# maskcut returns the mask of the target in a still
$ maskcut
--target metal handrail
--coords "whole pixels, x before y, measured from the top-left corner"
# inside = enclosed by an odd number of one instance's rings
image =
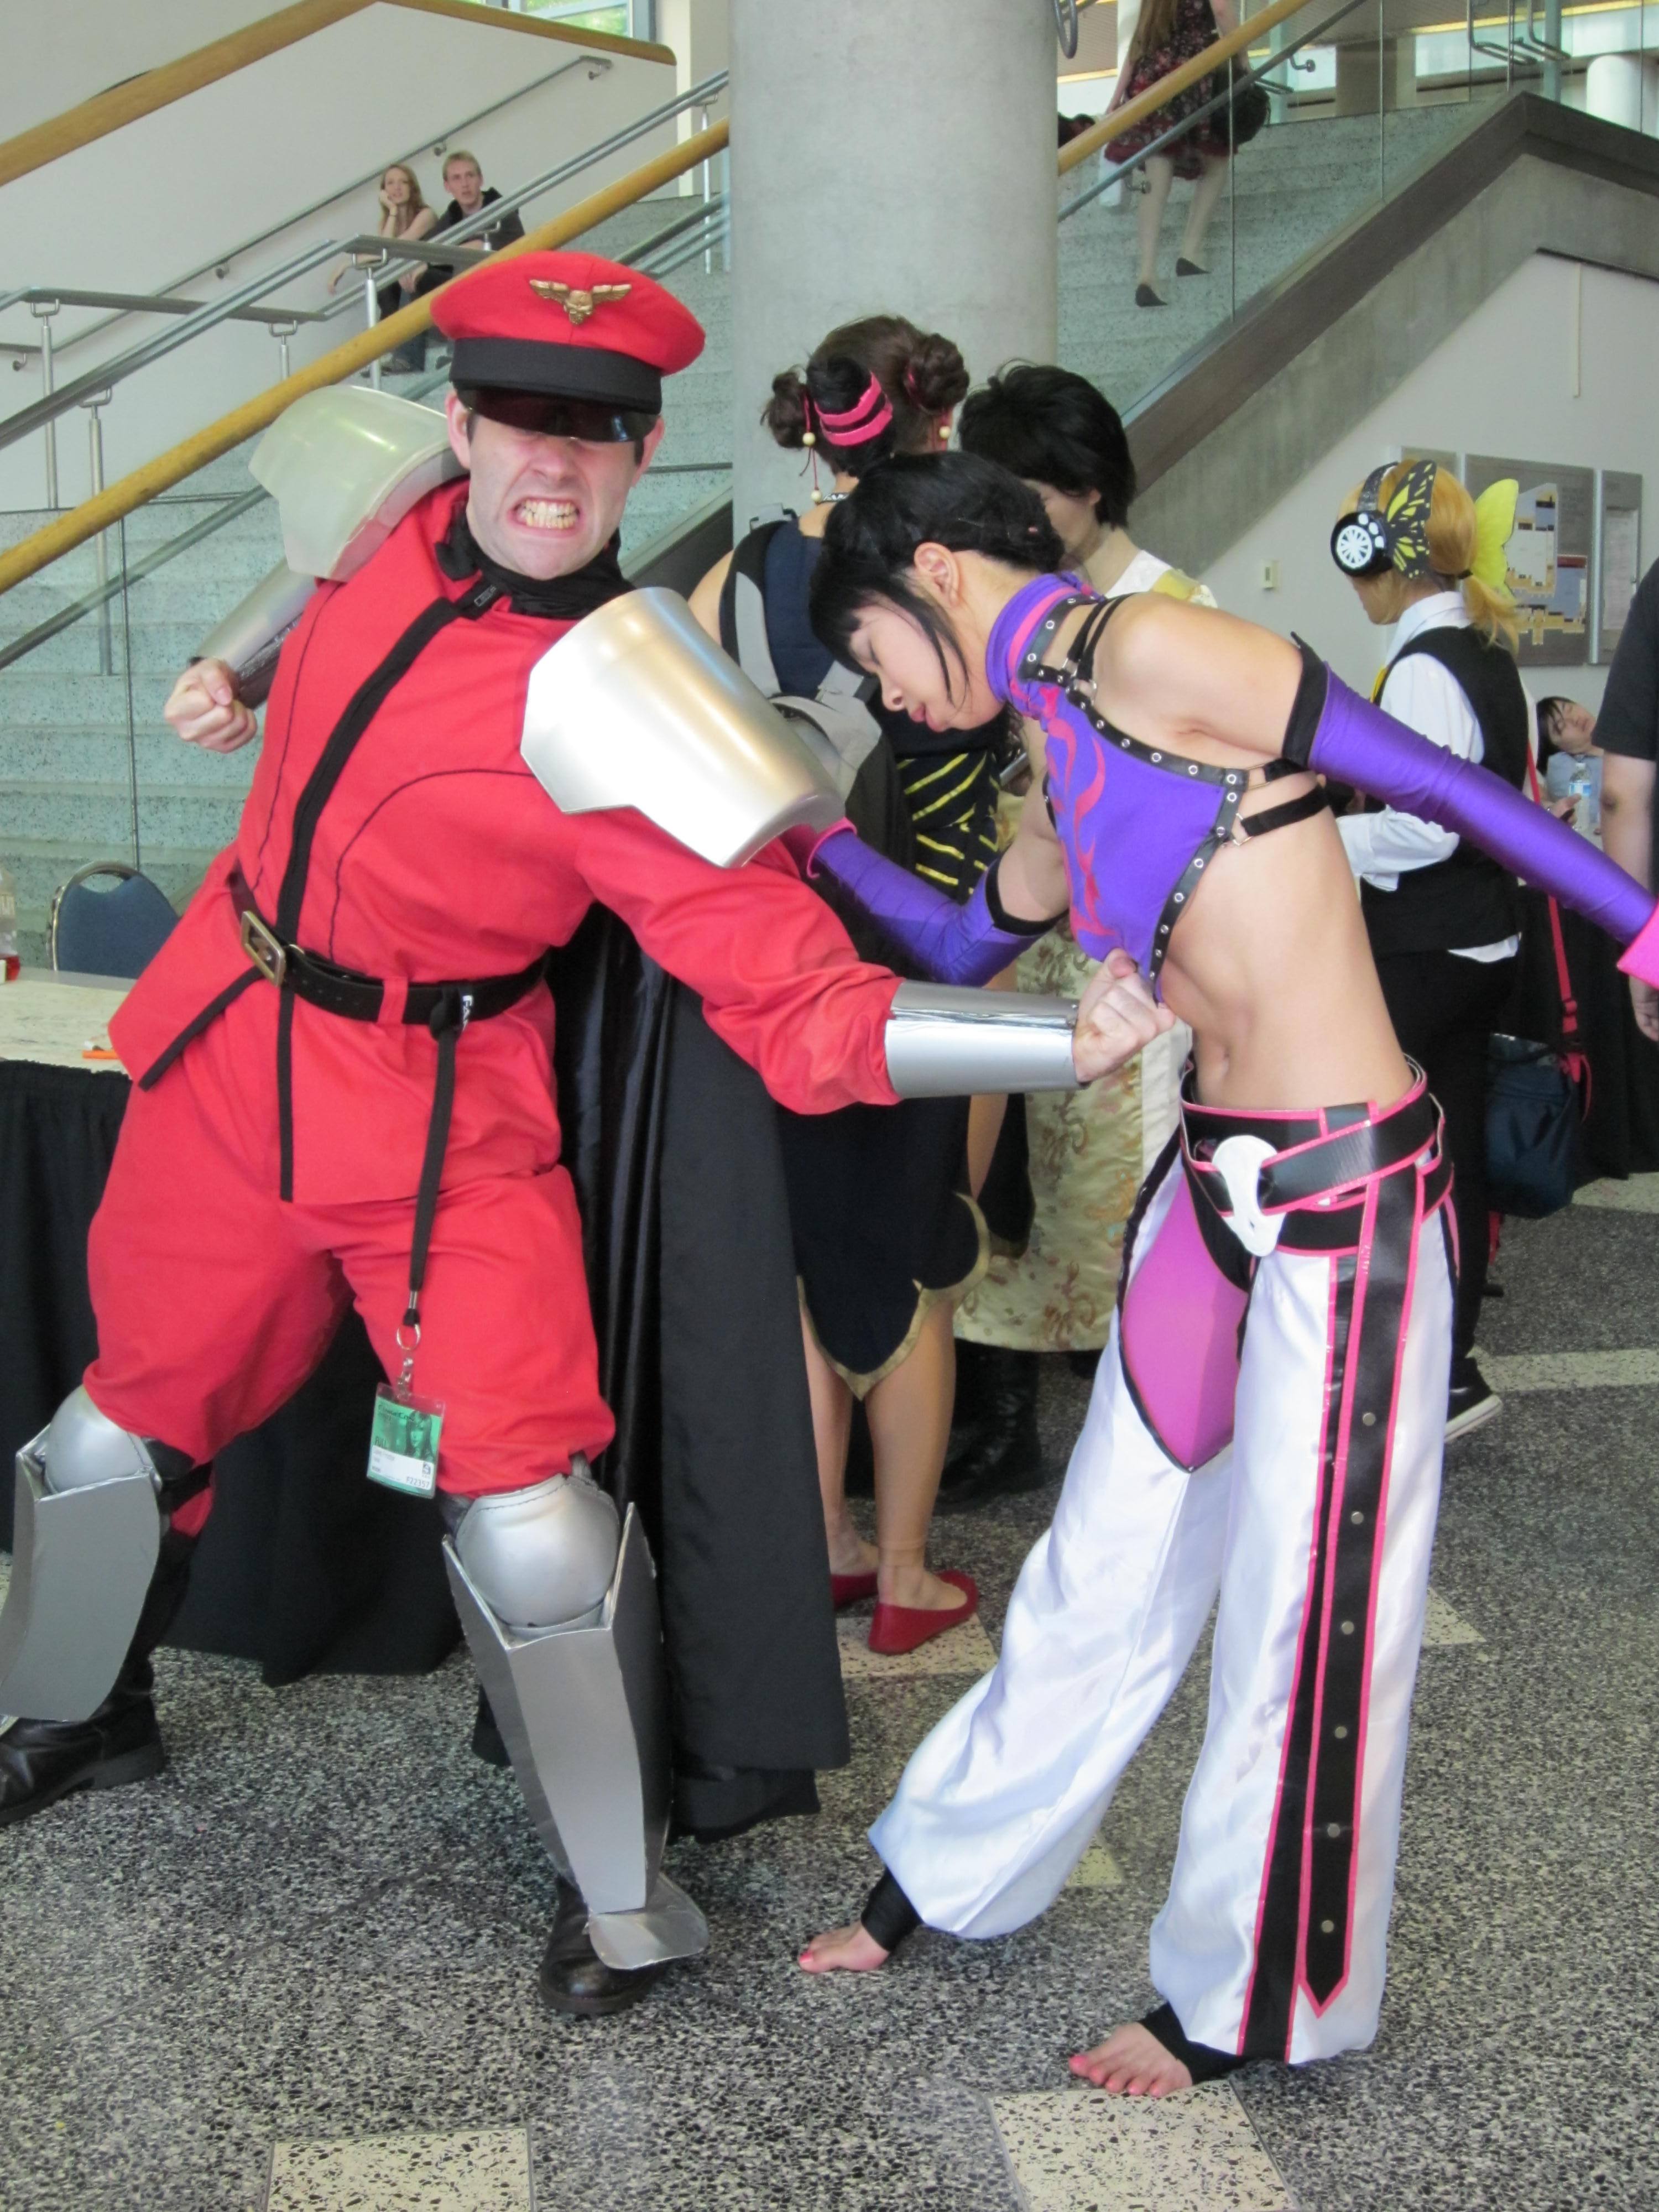
[[[125,561],[117,574],[0,649],[0,671],[13,665],[89,615],[106,606],[126,590],[267,501],[271,495],[257,483],[247,491],[223,501],[214,514],[204,517],[129,564]],[[634,249],[634,264],[643,274],[660,277],[704,249],[706,232],[723,232],[729,221],[729,195],[722,193],[652,234]],[[417,403],[449,380],[447,367],[415,382],[402,396]],[[703,461],[659,465],[652,473],[706,473],[731,469],[731,462]]]
[[[167,295],[140,295],[63,288],[25,289],[0,296],[0,312],[15,305],[112,307],[123,313],[182,313],[197,312],[210,303]],[[273,302],[262,309],[241,308],[233,310],[228,319],[264,323],[274,318],[301,324],[327,319],[328,310],[307,310]],[[0,340],[0,351],[17,353],[37,351],[38,348]]]
[[[1064,176],[1116,137],[1159,112],[1172,97],[1200,82],[1258,40],[1262,34],[1316,3],[1312,0],[1270,0],[1270,4],[1159,79],[1115,111],[1109,108],[1090,130],[1079,134],[1059,151],[1059,173]]]
[[[204,264],[185,272],[166,288],[168,293],[211,271],[223,277],[231,264],[264,242],[295,228],[384,174],[388,167],[411,164],[423,150],[453,140],[480,121],[579,69],[587,67],[590,82],[615,67],[614,57],[599,54],[582,54],[428,138],[407,155],[400,155],[365,173]],[[55,297],[68,304],[99,305],[94,295],[78,297],[60,290],[47,295],[17,292],[0,295],[0,312],[32,297]],[[100,335],[122,318],[117,313],[58,342],[59,353]],[[0,341],[0,351],[30,352],[39,349]]]
[[[1544,61],[1564,63],[1574,58],[1571,50],[1552,43],[1538,35],[1535,27],[1535,0],[1527,0],[1526,12],[1527,27],[1524,33],[1511,33],[1512,41],[1523,51]]]
[[[0,422],[0,449],[19,441],[81,404],[91,393],[116,385],[230,317],[233,311],[339,255],[340,243],[330,240],[234,292],[220,301]],[[592,167],[690,108],[705,106],[727,80],[722,71],[504,198],[443,234],[446,245],[454,246],[488,230],[506,214]]]
[[[724,70],[715,73],[617,133],[598,147],[507,194],[463,222],[446,230],[442,235],[452,243],[484,234],[506,214],[517,211],[528,202],[665,123],[691,109],[708,106],[727,86],[729,73]]]
[[[429,326],[439,288],[224,415],[0,554],[1,594],[259,431],[304,393],[345,380]],[[680,143],[498,251],[501,260],[561,246],[725,150],[730,127],[723,121]]]
[[[1058,221],[1064,222],[1158,153],[1167,144],[1187,135],[1197,121],[1229,105],[1238,91],[1248,85],[1262,83],[1274,70],[1291,62],[1304,46],[1316,41],[1355,9],[1370,3],[1369,0],[1341,0],[1341,4],[1314,27],[1300,34],[1291,45],[1277,51],[1260,67],[1233,73],[1237,56],[1230,56],[1227,64],[1228,82],[1222,90],[1176,122],[1122,163],[1105,166],[1100,179],[1067,201],[1060,210]]]

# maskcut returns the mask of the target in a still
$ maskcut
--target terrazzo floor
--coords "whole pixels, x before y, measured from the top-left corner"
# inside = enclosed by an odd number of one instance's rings
[[[1146,1932],[1164,1891],[1204,1707],[1202,1656],[1127,1777],[1098,1843],[1053,1911],[1015,1937],[971,1946],[923,1936],[882,1976],[808,1982],[792,1963],[799,1940],[854,1905],[872,1872],[863,1832],[919,1736],[988,1656],[1018,1563],[1052,1506],[1054,1490],[938,1524],[935,1554],[980,1579],[986,1619],[902,1662],[873,1662],[849,1625],[844,1644],[855,1760],[824,1783],[824,1812],[712,1849],[676,1845],[670,1869],[708,1910],[714,1947],[622,2019],[572,2025],[539,2009],[533,1983],[548,1911],[548,1875],[510,1780],[469,1755],[473,1679],[462,1657],[424,1680],[315,1679],[273,1694],[239,1662],[165,1653],[160,1690],[173,1763],[155,1784],[67,1802],[0,1841],[0,2207],[16,2212],[1556,2212],[1658,2206],[1659,1875],[1653,1871],[1656,1662],[1655,1442],[1659,1427],[1659,1177],[1509,1231],[1483,1335],[1504,1415],[1450,1453],[1407,1788],[1389,1998],[1374,2050],[1300,2073],[1262,2066],[1165,2105],[1127,2106],[1067,2084],[1066,2053],[1150,2003]],[[1042,1413],[1055,1474],[1082,1418],[1086,1386],[1054,1361]]]

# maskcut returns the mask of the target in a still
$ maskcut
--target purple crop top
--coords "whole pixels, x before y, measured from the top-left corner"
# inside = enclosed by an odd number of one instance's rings
[[[986,673],[995,693],[1041,725],[1045,736],[1050,811],[1066,856],[1073,937],[1097,960],[1120,946],[1156,981],[1176,923],[1219,847],[1230,841],[1250,773],[1200,763],[1146,744],[1115,728],[1095,709],[1076,655],[1090,647],[1120,600],[1103,600],[1071,578],[1044,575],[1022,588],[1001,611],[988,641]],[[1073,659],[1060,668],[1048,665],[1044,655],[1069,613],[1085,603],[1102,610],[1079,633]]]

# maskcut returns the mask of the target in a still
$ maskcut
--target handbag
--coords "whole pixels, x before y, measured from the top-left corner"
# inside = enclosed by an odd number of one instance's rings
[[[1244,78],[1234,83],[1231,62],[1225,68],[1214,71],[1208,81],[1210,97],[1231,92],[1228,108],[1215,114],[1211,126],[1218,132],[1224,123],[1234,152],[1258,135],[1270,119],[1270,106],[1267,94],[1260,83]]]
[[[1547,900],[1561,1012],[1559,1048],[1500,1034],[1489,1037],[1486,1127],[1488,1194],[1492,1212],[1539,1219],[1570,1205],[1580,1178],[1582,1120],[1589,1111],[1590,1075],[1588,1060],[1577,1046],[1578,1016],[1566,960],[1559,904],[1553,896]],[[1528,765],[1534,799],[1540,802],[1536,773],[1529,756]]]

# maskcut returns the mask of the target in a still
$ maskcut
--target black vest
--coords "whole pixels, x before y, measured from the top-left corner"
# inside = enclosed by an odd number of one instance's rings
[[[1362,881],[1360,898],[1375,956],[1478,947],[1503,940],[1518,932],[1520,910],[1516,877],[1468,841],[1462,839],[1448,860],[1401,873],[1393,892]],[[1466,696],[1482,734],[1484,766],[1519,790],[1523,784],[1529,750],[1529,709],[1515,662],[1509,651],[1471,626],[1427,629],[1408,641],[1389,665],[1391,669],[1413,654],[1427,654],[1444,665]]]

